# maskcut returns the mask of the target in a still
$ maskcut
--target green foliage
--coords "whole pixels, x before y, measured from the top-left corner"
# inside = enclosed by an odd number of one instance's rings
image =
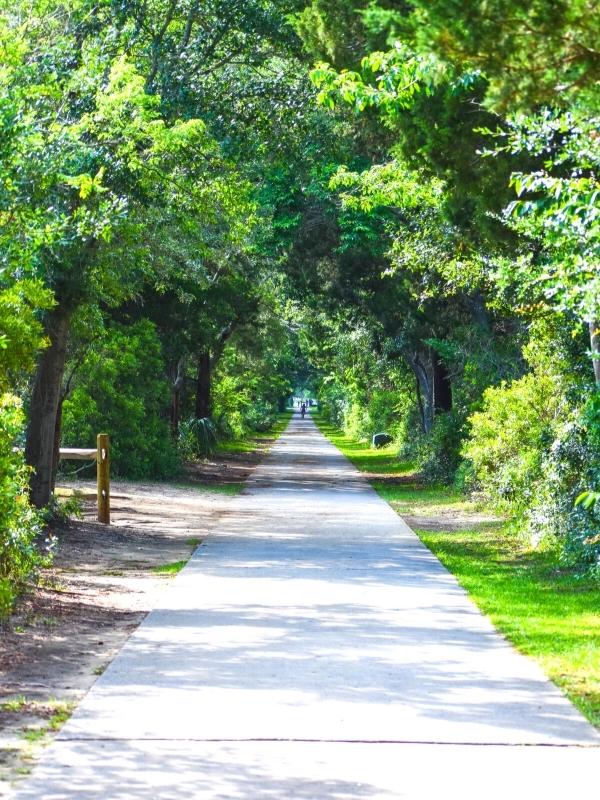
[[[217,433],[217,429],[214,423],[211,419],[205,418],[201,419],[191,418],[180,423],[179,430],[178,446],[181,456],[184,461],[191,461],[198,458],[208,458],[214,451],[217,445],[218,438]]]
[[[396,42],[393,48],[386,52],[373,52],[361,60],[361,73],[345,70],[338,72],[326,63],[319,63],[311,73],[311,78],[319,90],[318,101],[332,109],[340,101],[351,104],[358,113],[370,107],[380,108],[384,113],[393,115],[400,109],[407,109],[411,107],[415,97],[420,91],[429,92],[438,80],[443,76],[444,68],[432,54],[419,54]]]
[[[35,544],[35,538],[40,534],[41,528],[39,517],[29,504],[27,495],[28,469],[24,464],[22,453],[12,451],[22,433],[23,415],[20,401],[12,395],[4,393],[0,397],[0,617],[8,614],[23,582],[29,579],[42,562],[42,557]]]
[[[464,416],[456,411],[450,411],[437,416],[428,435],[416,437],[414,452],[415,463],[424,482],[436,484],[452,484],[455,480],[457,471],[461,463],[461,449],[465,436]]]
[[[213,393],[213,416],[218,426],[226,437],[241,438],[253,432],[264,432],[270,429],[276,422],[280,399],[291,395],[292,388],[286,373],[290,366],[285,363],[289,343],[279,322],[262,315],[254,325],[241,330],[226,349],[219,362],[215,377]]]
[[[481,491],[489,501],[506,508],[522,510],[534,499],[536,482],[540,478],[543,453],[549,447],[556,429],[561,403],[555,381],[543,374],[529,373],[522,378],[500,386],[488,388],[483,395],[483,408],[469,418],[470,435],[463,452],[473,476],[474,487]]]
[[[162,350],[154,325],[145,319],[131,325],[107,328],[102,338],[89,350],[75,376],[73,393],[64,401],[63,415],[64,446],[94,447],[97,433],[106,432],[111,436],[111,470],[116,475],[133,478],[151,477],[162,478],[172,476],[178,472],[178,455],[165,414],[169,401],[169,389],[166,380],[162,377],[163,363]]]
[[[38,280],[2,280],[3,276],[0,271],[0,392],[5,392],[20,383],[24,372],[30,372],[33,368],[38,350],[44,345],[43,332],[37,311],[51,305],[51,294],[43,288]]]
[[[458,66],[468,64],[482,70],[491,80],[489,103],[497,109],[530,107],[545,104],[565,104],[597,83],[600,70],[598,62],[596,45],[600,34],[600,26],[594,5],[583,0],[537,0],[525,4],[517,0],[497,0],[459,4],[451,0],[414,0],[413,5],[412,25],[418,49],[428,53],[433,51]]]
[[[536,495],[526,514],[527,530],[531,539],[538,541],[548,538],[561,542],[563,562],[572,565],[586,565],[589,570],[600,576],[600,509],[596,503],[576,503],[583,492],[589,492],[589,486],[598,486],[600,478],[600,398],[597,392],[590,399],[583,409],[560,427],[550,446],[543,456],[540,479],[536,488]]]

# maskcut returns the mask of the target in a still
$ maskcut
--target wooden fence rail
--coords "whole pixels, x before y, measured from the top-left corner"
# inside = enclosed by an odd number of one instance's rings
[[[95,460],[97,465],[97,503],[98,509],[97,518],[100,523],[110,525],[110,446],[109,435],[101,433],[97,435],[97,445],[96,449],[72,448],[60,448],[59,452],[61,460]]]
[[[108,434],[97,434],[97,448],[60,448],[59,455],[61,460],[95,460],[97,465],[97,499],[98,511],[97,518],[100,523],[110,525],[110,443]]]

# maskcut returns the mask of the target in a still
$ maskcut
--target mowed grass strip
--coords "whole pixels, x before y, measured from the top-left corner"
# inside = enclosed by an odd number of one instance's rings
[[[506,525],[494,528],[483,526],[477,529],[454,532],[416,531],[423,542],[457,578],[478,606],[520,651],[536,659],[548,675],[595,726],[600,727],[600,620],[598,583],[559,566],[557,552],[532,550]]]
[[[450,519],[453,512],[463,520],[472,512],[475,521],[465,522],[464,529],[444,531],[416,530],[417,535],[458,580],[478,606],[517,649],[535,659],[546,673],[594,725],[600,728],[600,589],[598,582],[560,564],[557,549],[534,550],[523,541],[509,523],[480,523],[474,515],[481,509],[461,495],[446,488],[422,485],[410,464],[400,462],[394,455],[392,447],[376,450],[367,443],[356,442],[317,418],[320,429],[361,471],[369,472],[373,487],[399,514]],[[398,476],[399,482],[379,481],[372,475]]]

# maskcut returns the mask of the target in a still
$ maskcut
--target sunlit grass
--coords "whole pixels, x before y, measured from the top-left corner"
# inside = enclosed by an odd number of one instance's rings
[[[600,727],[600,593],[598,583],[560,566],[557,552],[550,549],[532,551],[506,522],[482,523],[475,513],[483,510],[459,493],[445,487],[422,485],[415,470],[395,457],[392,448],[373,450],[368,444],[355,442],[317,418],[320,429],[360,470],[385,476],[384,480],[371,479],[373,487],[401,515],[427,517],[443,525],[443,520],[463,520],[465,529],[439,532],[416,530],[417,534],[425,544],[456,577],[478,606],[517,649],[532,657],[592,723]]]
[[[181,571],[186,564],[187,564],[187,560],[179,560],[181,561],[173,562],[157,566],[151,568],[151,571],[157,574],[168,575],[174,575]]]
[[[380,495],[384,499],[401,515],[413,516],[447,514],[451,512],[464,514],[477,511],[480,507],[469,499],[457,492],[442,486],[423,485],[416,482],[412,484],[385,484],[375,480],[371,480],[372,485]]]
[[[237,496],[244,490],[244,482],[219,483],[213,482],[202,483],[197,480],[195,481],[179,482],[175,484],[171,484],[178,488],[187,489],[192,489],[199,492],[209,494],[217,494],[229,496]]]
[[[397,446],[393,444],[382,448],[372,448],[368,442],[359,442],[347,436],[326,421],[318,414],[313,414],[313,419],[319,428],[352,462],[360,471],[380,474],[409,475],[414,474],[413,465],[409,462],[400,462],[397,456]]]
[[[420,538],[456,577],[480,608],[519,650],[535,658],[550,678],[559,686],[592,722],[600,727],[600,639],[599,588],[596,582],[558,567],[556,553],[533,551],[525,546],[506,525],[501,528],[452,532],[417,531]]]

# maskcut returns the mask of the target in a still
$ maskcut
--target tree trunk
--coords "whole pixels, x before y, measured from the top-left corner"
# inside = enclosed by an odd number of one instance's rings
[[[54,491],[60,458],[60,447],[62,427],[62,418],[63,404],[65,397],[61,391],[56,414],[55,425],[53,456],[51,483],[51,490]]]
[[[431,364],[424,365],[420,357],[420,353],[418,351],[405,356],[415,376],[417,383],[417,399],[419,406],[423,430],[425,434],[429,433],[433,424],[434,408],[434,402],[433,381],[429,374],[431,371]]]
[[[53,491],[57,465],[57,445],[60,441],[60,421],[58,417],[71,315],[69,311],[59,305],[47,314],[45,325],[45,333],[50,343],[40,357],[35,376],[31,398],[25,455],[26,461],[33,469],[30,481],[30,493],[32,502],[38,509],[48,504]]]
[[[595,320],[589,323],[590,343],[591,343],[592,359],[596,384],[600,387],[600,320]]]
[[[179,427],[181,415],[181,392],[183,388],[185,380],[185,358],[183,357],[178,361],[177,368],[177,374],[173,383],[171,409],[171,427],[173,436],[177,437],[179,432]]]
[[[196,390],[196,404],[195,415],[197,419],[208,418],[211,413],[211,362],[210,353],[207,349],[199,353],[198,362],[197,387]]]
[[[447,370],[444,364],[437,354],[433,352],[433,394],[434,410],[436,414],[447,412],[452,410],[452,394],[450,378]]]
[[[419,412],[420,415],[421,427],[423,433],[427,432],[425,411],[424,409],[421,391],[420,384],[417,374],[415,372],[415,388]]]

